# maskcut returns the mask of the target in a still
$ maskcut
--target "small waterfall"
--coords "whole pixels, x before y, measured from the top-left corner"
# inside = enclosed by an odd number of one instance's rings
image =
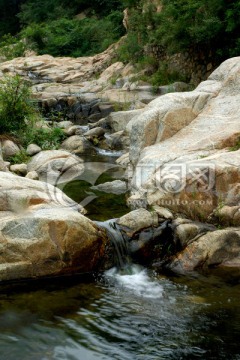
[[[128,241],[124,235],[121,231],[114,219],[109,220],[104,222],[98,223],[98,225],[106,229],[109,238],[114,248],[115,252],[115,266],[117,267],[118,271],[125,271],[131,266],[131,262],[129,254],[128,243]]]
[[[153,278],[149,276],[147,269],[142,266],[138,264],[134,264],[130,256],[129,249],[129,240],[122,232],[115,220],[110,220],[102,223],[98,223],[98,225],[106,229],[109,237],[114,248],[115,252],[115,257],[116,261],[115,266],[111,269],[106,271],[104,275],[105,280],[110,284],[115,286],[115,288],[129,292],[141,297],[146,298],[162,298],[163,294],[163,288],[158,281]]]

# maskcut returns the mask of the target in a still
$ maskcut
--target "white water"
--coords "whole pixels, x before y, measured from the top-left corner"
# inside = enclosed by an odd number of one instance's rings
[[[128,265],[125,270],[120,270],[115,267],[105,272],[105,278],[109,281],[113,282],[116,288],[122,290],[134,293],[136,295],[145,298],[150,298],[155,299],[163,297],[163,288],[158,282],[148,276],[147,270],[136,264]]]
[[[98,154],[106,156],[115,157],[120,157],[123,153],[122,151],[110,150],[101,149],[96,147],[95,149],[97,150]]]

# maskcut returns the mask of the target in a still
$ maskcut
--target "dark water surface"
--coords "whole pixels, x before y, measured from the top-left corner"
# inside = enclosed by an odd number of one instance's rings
[[[223,281],[216,277],[182,278],[148,275],[145,269],[136,269],[128,275],[119,274],[114,270],[109,271],[103,280],[87,281],[83,282],[81,278],[54,279],[47,283],[33,283],[16,288],[10,287],[0,287],[0,359],[13,360],[19,359],[34,360],[58,359],[79,360],[105,360],[116,359],[120,360],[201,359],[240,359],[240,305],[239,301],[240,285],[238,281]]]

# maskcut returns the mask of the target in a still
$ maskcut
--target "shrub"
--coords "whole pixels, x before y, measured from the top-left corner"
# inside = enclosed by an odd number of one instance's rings
[[[27,156],[26,150],[22,149],[24,150],[22,150],[15,155],[9,158],[9,161],[13,164],[18,164],[27,163],[31,158],[28,154]]]
[[[77,57],[87,55],[92,55],[103,51],[120,37],[124,32],[122,24],[122,13],[118,11],[114,11],[103,19],[87,18],[81,20],[62,18],[56,20],[52,20],[45,23],[39,24],[33,23],[28,26],[22,31],[21,36],[26,39],[30,47],[38,51],[39,54],[50,54],[54,56],[70,56]]]
[[[32,119],[37,113],[36,109],[33,102],[31,98],[31,92],[29,84],[25,81],[18,75],[14,76],[5,76],[0,82],[0,133],[15,133],[22,129],[26,128],[28,120]]]
[[[18,57],[23,56],[25,51],[26,51],[26,44],[22,41],[14,37],[9,34],[5,34],[1,39],[0,44],[0,50],[1,56],[5,57],[7,61],[15,58]]]
[[[34,143],[41,147],[43,150],[58,149],[60,145],[62,142],[66,137],[62,129],[56,127],[47,129],[29,126],[22,132],[21,137],[21,141],[23,146],[27,146],[32,143]]]

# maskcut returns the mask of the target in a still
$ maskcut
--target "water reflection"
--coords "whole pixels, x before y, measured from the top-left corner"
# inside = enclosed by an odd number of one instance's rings
[[[240,333],[239,284],[231,285],[220,281],[216,278],[192,279],[183,278],[151,277],[146,278],[155,291],[159,290],[156,294],[161,296],[147,296],[134,290],[146,280],[137,278],[133,273],[133,277],[114,284],[105,280],[94,282],[82,282],[78,279],[54,280],[45,285],[36,283],[30,287],[25,287],[12,291],[10,287],[3,289],[0,295],[0,359],[14,360],[19,358],[29,360],[63,359],[78,360],[106,360],[115,359],[120,360],[131,359],[135,360],[177,359],[240,359],[240,351],[238,343]],[[142,276],[148,276],[145,272]]]

